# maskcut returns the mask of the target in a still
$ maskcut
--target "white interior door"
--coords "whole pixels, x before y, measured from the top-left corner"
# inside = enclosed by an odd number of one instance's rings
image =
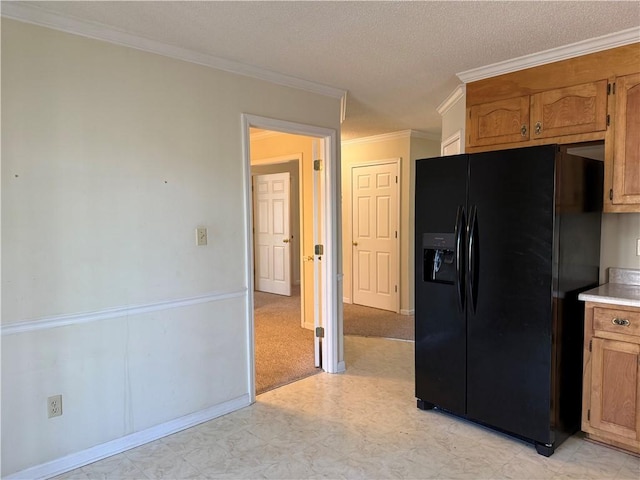
[[[259,291],[289,296],[291,295],[290,214],[290,176],[288,172],[253,176],[254,219],[255,289]]]
[[[398,166],[396,162],[380,164],[352,167],[352,259],[353,303],[398,312],[398,229]]]

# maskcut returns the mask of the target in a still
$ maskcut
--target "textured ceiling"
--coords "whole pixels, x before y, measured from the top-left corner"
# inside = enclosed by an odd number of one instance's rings
[[[520,1],[513,2],[459,1],[334,2],[326,1],[244,2],[238,1],[206,2],[124,2],[75,1],[71,2],[28,2],[30,6],[87,21],[99,23],[130,34],[349,91],[342,139],[411,129],[439,135],[441,119],[435,109],[460,83],[455,73],[640,26],[640,1],[564,1],[560,2]]]

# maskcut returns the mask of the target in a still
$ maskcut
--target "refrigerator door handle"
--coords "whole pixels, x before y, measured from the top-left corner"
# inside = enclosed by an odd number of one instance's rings
[[[469,304],[473,313],[476,311],[478,286],[477,283],[477,265],[478,259],[476,258],[477,242],[477,208],[474,204],[470,209],[469,218],[469,222],[467,232],[468,245],[467,260],[467,296],[469,300]]]
[[[465,285],[464,280],[463,251],[464,247],[463,242],[463,236],[465,232],[466,220],[465,210],[463,206],[458,206],[456,218],[455,235],[455,255],[456,277],[456,286],[458,297],[458,308],[463,312],[465,308]]]

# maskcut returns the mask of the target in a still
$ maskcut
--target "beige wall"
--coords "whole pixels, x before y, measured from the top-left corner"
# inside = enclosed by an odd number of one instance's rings
[[[339,130],[340,100],[3,18],[1,35],[2,87],[2,477],[199,412],[214,412],[248,403],[249,395],[247,284],[247,231],[245,221],[245,168],[242,155],[241,113],[246,113]],[[51,420],[46,417],[46,397],[62,393],[64,414]],[[202,248],[195,245],[195,227],[208,227],[209,244]],[[49,329],[41,320],[57,321],[62,317],[68,324]],[[133,306],[146,307],[121,316],[118,309]]]
[[[623,213],[619,214],[611,213],[605,213],[602,219],[601,254],[600,271],[600,282],[605,284],[608,280],[608,268],[612,267],[640,269],[640,256],[636,256],[636,243],[638,238],[640,238],[640,213]]]
[[[415,164],[416,160],[424,158],[430,158],[440,156],[440,146],[439,142],[422,138],[417,138],[411,137],[411,159],[410,166],[411,170],[410,175],[409,196],[410,200],[409,207],[409,221],[408,244],[407,248],[410,253],[408,260],[410,263],[410,272],[407,280],[410,286],[408,290],[409,295],[406,303],[411,306],[410,310],[414,312],[415,300],[415,204],[414,200],[415,196]]]
[[[352,281],[351,214],[351,170],[354,166],[382,160],[393,160],[400,159],[400,217],[399,221],[400,249],[400,312],[406,314],[414,313],[413,294],[414,287],[413,280],[414,259],[413,244],[413,203],[415,160],[424,156],[434,156],[439,154],[439,142],[411,137],[408,132],[396,135],[382,136],[356,141],[343,142],[341,151],[342,165],[341,173],[342,179],[342,216],[343,248],[344,290],[345,301],[351,302]]]

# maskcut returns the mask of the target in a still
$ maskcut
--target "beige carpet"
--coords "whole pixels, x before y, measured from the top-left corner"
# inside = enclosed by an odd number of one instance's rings
[[[273,389],[321,371],[314,366],[313,331],[300,327],[300,300],[299,289],[293,291],[290,297],[254,291],[256,394],[260,394]]]
[[[350,335],[372,337],[379,337],[409,340],[414,340],[414,316],[399,315],[394,312],[353,304],[345,304],[343,305],[344,311],[344,335]]]
[[[300,298],[298,289],[293,290],[291,297],[270,294],[258,291],[254,292],[256,395],[273,389],[319,372],[314,366],[313,331],[300,327]],[[358,305],[344,304],[344,335],[393,338],[408,340],[414,340],[414,317],[400,315],[386,311]]]

